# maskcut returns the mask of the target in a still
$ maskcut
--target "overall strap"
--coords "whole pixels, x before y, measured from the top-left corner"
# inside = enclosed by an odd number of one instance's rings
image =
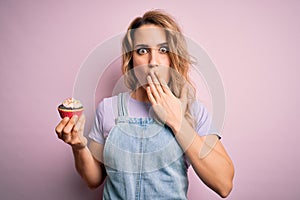
[[[127,103],[127,98],[126,98],[128,93],[122,93],[118,94],[118,116],[128,116]]]

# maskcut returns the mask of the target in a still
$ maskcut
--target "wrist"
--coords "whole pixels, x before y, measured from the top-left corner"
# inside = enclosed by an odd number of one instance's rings
[[[87,149],[87,146],[83,144],[75,144],[71,145],[72,150],[75,152],[79,152],[85,149],[86,147]]]
[[[180,126],[177,126],[176,129],[174,127],[174,134],[176,139],[179,143],[184,152],[185,151],[190,147],[190,146],[193,142],[196,136],[196,132],[195,131],[188,121],[187,119],[183,118],[183,119],[180,124]]]
[[[170,126],[175,136],[178,134],[180,134],[181,131],[182,133],[183,127],[184,127],[186,126],[188,122],[187,121],[184,116],[183,118],[182,116],[181,120],[178,121],[180,122],[175,123],[171,126]]]
[[[81,134],[78,138],[77,143],[71,145],[72,147],[72,149],[77,150],[84,149],[87,145],[87,138],[82,135]]]

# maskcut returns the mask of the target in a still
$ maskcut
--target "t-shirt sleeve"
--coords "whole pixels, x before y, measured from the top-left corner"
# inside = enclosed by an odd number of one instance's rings
[[[98,105],[96,111],[93,125],[91,129],[89,134],[89,138],[101,144],[104,144],[105,142],[103,132],[104,134],[103,124],[104,106],[104,101],[101,101]]]
[[[212,117],[205,105],[203,104],[198,100],[196,100],[192,105],[191,113],[194,118],[196,123],[195,127],[195,131],[201,136],[204,136],[212,134],[218,135],[219,138],[222,138],[221,137],[220,133],[216,130],[213,124]]]

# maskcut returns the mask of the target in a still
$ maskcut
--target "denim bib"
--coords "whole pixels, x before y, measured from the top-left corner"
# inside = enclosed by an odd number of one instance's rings
[[[177,199],[187,199],[188,180],[187,177],[187,169],[183,155],[183,151],[177,142],[170,128],[159,123],[152,118],[133,118],[128,116],[127,103],[129,93],[120,93],[118,96],[118,116],[116,119],[116,124],[109,133],[104,146],[104,163],[107,174],[107,178],[103,194],[103,199],[108,200],[108,199],[115,200],[119,199],[124,200],[136,200]]]

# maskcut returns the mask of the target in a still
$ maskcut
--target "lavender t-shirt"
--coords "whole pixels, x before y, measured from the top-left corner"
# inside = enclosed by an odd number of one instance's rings
[[[97,107],[93,126],[88,136],[93,140],[101,144],[104,144],[107,137],[110,131],[115,124],[115,119],[118,115],[117,100],[117,96],[112,96],[114,97],[105,98],[99,103]],[[196,125],[195,130],[200,136],[204,136],[210,134],[215,134],[219,135],[213,128],[212,123],[212,119],[206,107],[197,99],[191,106],[191,113],[196,121]],[[129,98],[127,99],[128,105],[128,115],[131,117],[149,117],[149,110],[151,106],[151,103],[147,103],[136,100],[129,95],[125,95]]]

